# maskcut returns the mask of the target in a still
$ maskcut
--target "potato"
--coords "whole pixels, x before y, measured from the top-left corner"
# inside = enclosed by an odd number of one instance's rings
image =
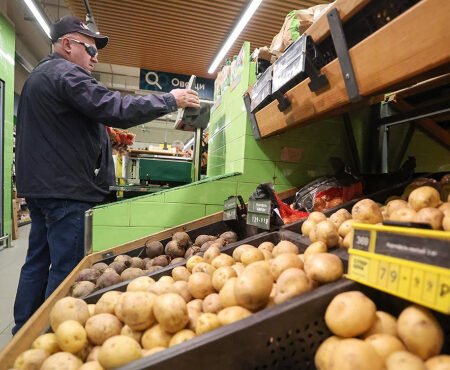
[[[317,224],[318,223],[326,220],[327,218],[325,214],[324,213],[315,211],[315,212],[310,213],[307,220],[310,220]]]
[[[278,256],[269,262],[269,263],[274,280],[277,280],[281,273],[285,270],[289,268],[297,268],[302,269],[303,265],[302,261],[298,258],[296,254],[289,253],[285,253]]]
[[[343,238],[345,238],[348,233],[352,230],[353,230],[353,226],[352,225],[355,221],[352,219],[348,219],[341,224],[338,230],[338,234]]]
[[[440,203],[440,195],[438,191],[434,188],[430,186],[422,186],[410,192],[408,199],[408,203],[410,207],[416,211],[418,211],[423,208],[433,207],[432,208],[437,207]]]
[[[238,304],[250,310],[254,311],[264,307],[268,302],[273,283],[273,278],[268,273],[266,269],[258,267],[246,268],[241,275],[237,279],[234,286],[234,293]]]
[[[145,357],[149,356],[162,351],[166,349],[166,347],[155,347],[151,349],[143,349],[142,352],[142,356]]]
[[[114,310],[115,306],[119,300],[119,299],[122,294],[122,292],[116,291],[109,291],[102,294],[102,295],[95,305],[95,314],[105,313],[109,313],[114,314]]]
[[[420,306],[413,305],[404,309],[399,316],[397,322],[398,335],[405,345],[408,351],[418,356],[423,360],[430,358],[439,354],[443,345],[443,332],[441,327],[430,311],[425,308]]]
[[[196,327],[199,316],[203,313],[195,308],[187,306],[188,311],[189,321],[187,326],[186,327],[191,330],[194,331],[196,330]]]
[[[384,370],[384,362],[372,347],[361,339],[351,339],[344,339],[340,340],[334,345],[334,349],[331,355],[328,370],[352,370],[356,369],[361,370]]]
[[[120,335],[124,335],[129,337],[135,340],[139,343],[140,343],[143,333],[143,331],[139,331],[133,330],[127,325],[123,326],[120,332]]]
[[[325,321],[327,326],[335,335],[346,338],[358,336],[367,331],[373,324],[376,318],[376,307],[372,300],[371,300],[359,291],[349,291],[336,295],[328,306],[325,313]]]
[[[316,253],[306,257],[305,260],[304,270],[309,278],[320,283],[327,283],[332,282],[337,280],[343,276],[343,265],[341,259],[337,256],[332,254],[326,253]]]
[[[95,284],[97,279],[99,278],[101,274],[100,270],[91,268],[87,269],[84,269],[79,272],[76,277],[75,282],[88,281]]]
[[[98,361],[92,361],[84,364],[78,369],[81,370],[104,370],[104,369],[100,364]]]
[[[179,257],[172,259],[169,264],[170,265],[175,265],[180,263],[184,263],[185,262],[185,258],[183,257]]]
[[[276,291],[274,299],[274,304],[279,304],[288,300],[293,297],[300,295],[311,290],[312,286],[310,279],[308,278],[303,270],[296,268],[289,268],[281,273],[277,281],[276,287]]]
[[[132,257],[130,263],[130,267],[138,268],[141,269],[145,269],[145,263],[142,258],[138,257]]]
[[[258,248],[254,248],[243,252],[240,258],[242,263],[246,266],[254,262],[259,261],[265,260],[264,253],[260,250]]]
[[[220,244],[218,243],[214,240],[215,241],[209,241],[203,244],[200,248],[200,252],[206,252],[211,246],[215,246],[220,248]]]
[[[60,351],[61,350],[57,342],[56,335],[53,333],[48,333],[41,335],[34,340],[32,344],[32,349],[40,349],[45,350],[48,354],[52,354]]]
[[[220,311],[223,308],[220,302],[220,298],[219,294],[215,293],[212,293],[205,297],[202,303],[202,311],[206,313],[216,313]]]
[[[201,312],[202,310],[202,304],[203,300],[201,299],[194,299],[187,304],[188,309],[189,308],[193,308]]]
[[[98,356],[98,362],[106,369],[110,369],[115,368],[136,360],[142,357],[142,350],[138,343],[133,339],[127,336],[121,335],[117,335],[106,340],[100,349]]]
[[[450,213],[444,217],[442,221],[442,226],[445,231],[450,231]]]
[[[312,220],[308,219],[302,223],[301,230],[302,235],[307,236],[309,236],[310,233],[317,223]]]
[[[263,252],[264,260],[266,261],[270,260],[274,258],[271,252],[270,252],[266,250],[261,250],[262,254]]]
[[[32,370],[36,369],[36,370],[40,369],[45,360],[49,357],[49,353],[42,349],[30,349],[21,353],[16,359],[14,363],[14,368],[17,369]]]
[[[383,220],[381,212],[377,204],[373,201],[369,199],[364,199],[359,201],[353,206],[352,211],[352,217],[356,222],[372,224],[376,224],[382,222]]]
[[[167,293],[178,293],[178,291],[176,287],[171,283],[166,281],[157,281],[149,287],[147,291],[156,295],[159,295]]]
[[[254,267],[258,267],[266,269],[268,274],[271,274],[271,266],[269,262],[270,261],[265,260],[261,260],[263,261],[258,261],[254,262],[246,267],[246,269],[249,269]]]
[[[317,253],[327,253],[328,251],[327,245],[322,241],[318,241],[313,243],[312,243],[308,246],[304,252],[304,256],[306,256]]]
[[[153,309],[154,314],[158,322],[164,330],[170,333],[175,333],[185,327],[189,320],[186,303],[182,297],[177,294],[172,293],[168,293],[159,296],[156,298]]]
[[[258,247],[261,251],[263,251],[265,250],[271,253],[272,253],[274,246],[275,245],[271,242],[266,241],[266,242],[261,243]]]
[[[132,267],[125,269],[120,276],[122,281],[126,281],[134,279],[143,275],[143,270],[133,267]]]
[[[365,339],[366,342],[371,345],[380,357],[385,361],[386,361],[389,356],[393,353],[399,351],[406,350],[403,344],[397,337],[387,334],[373,334]]]
[[[212,260],[211,265],[217,269],[218,268],[224,266],[230,266],[234,264],[235,263],[234,258],[226,254],[220,254],[220,255],[216,257]]]
[[[193,299],[191,298],[193,298],[188,289],[188,283],[185,281],[178,281],[173,284],[173,285],[176,289],[176,293],[178,293],[186,302],[187,303]]]
[[[191,274],[188,269],[184,266],[176,266],[172,271],[172,276],[175,281],[188,281],[188,279]]]
[[[120,319],[133,330],[144,330],[151,326],[155,322],[155,318],[153,314],[153,309],[156,296],[148,292],[128,292],[123,294],[122,295],[117,304],[120,308]]]
[[[91,267],[91,269],[95,269],[97,270],[102,274],[108,266],[107,264],[102,262],[100,262],[93,264]]]
[[[87,340],[84,346],[80,350],[75,353],[74,354],[84,362],[85,362],[93,347],[93,345]]]
[[[392,212],[392,213],[389,218],[390,221],[405,222],[412,222],[416,214],[416,211],[411,208],[405,208],[398,209]]]
[[[87,320],[85,329],[90,342],[96,345],[101,345],[109,338],[116,335],[120,335],[123,326],[120,320],[115,316],[109,313],[102,313],[93,316]]]
[[[89,314],[90,317],[94,315],[95,313],[95,306],[97,305],[93,304],[88,304],[88,308]]]
[[[197,335],[192,330],[186,329],[184,329],[174,334],[170,341],[169,346],[169,347],[180,344],[186,341],[195,337]]]
[[[353,228],[345,237],[343,243],[342,242],[343,248],[348,249],[352,247],[353,245]]]
[[[435,356],[427,360],[425,364],[427,370],[449,370],[450,368],[450,356],[448,355],[438,355],[440,356]]]
[[[415,215],[413,219],[414,222],[423,223],[427,223],[431,225],[432,229],[436,230],[440,230],[442,227],[442,222],[444,215],[442,212],[435,208],[421,208]]]
[[[113,270],[118,274],[120,275],[127,267],[124,262],[115,261],[117,262],[112,262],[107,269],[104,270],[104,272],[108,271],[108,269],[112,269]]]
[[[206,263],[212,264],[211,263],[213,260],[215,258],[221,254],[220,251],[219,247],[213,245],[205,252],[203,257]]]
[[[236,299],[235,292],[234,290],[237,279],[236,277],[232,277],[227,280],[222,288],[219,293],[220,301],[221,305],[224,307],[235,306],[238,304]]]
[[[201,246],[205,243],[209,241],[213,241],[217,239],[217,237],[208,235],[199,235],[195,240],[194,244],[200,246]]]
[[[163,254],[164,252],[164,247],[162,243],[158,241],[153,241],[147,240],[145,244],[146,249],[146,253],[149,258],[153,258]]]
[[[86,362],[93,361],[97,361],[98,359],[98,353],[101,347],[102,346],[94,346],[89,353],[86,359]]]
[[[409,352],[405,351],[398,351],[390,355],[386,361],[386,370],[426,370],[424,362],[417,356]]]
[[[386,206],[386,213],[388,217],[396,210],[408,207],[408,202],[404,201],[406,200],[399,199],[395,199],[388,202]]]
[[[60,324],[64,321],[69,320],[73,320],[77,321],[82,325],[84,325],[89,317],[89,311],[86,302],[80,299],[71,297],[66,297],[57,301],[53,307],[50,313],[50,325],[55,333]]]
[[[227,232],[222,233],[219,238],[225,240],[226,244],[233,243],[237,241],[238,240],[238,236],[235,232],[231,231],[227,231]]]
[[[66,370],[76,370],[80,368],[84,363],[77,357],[71,353],[67,352],[58,352],[46,358],[39,370],[59,370],[63,369]]]
[[[240,306],[231,306],[225,308],[218,313],[218,317],[219,321],[222,326],[227,325],[245,318],[251,315],[250,311]]]
[[[447,202],[442,203],[438,208],[442,213],[446,216],[450,214],[450,202],[447,201]]]
[[[232,267],[228,266],[222,266],[217,269],[213,274],[212,279],[212,283],[213,287],[216,291],[220,291],[223,286],[228,279],[232,277],[237,277],[237,273],[236,272]]]
[[[344,222],[350,218],[345,216],[347,216],[348,215],[341,213],[335,212],[330,216],[329,221],[330,221],[335,225],[336,229],[339,229],[340,225]],[[350,217],[351,219],[351,216]]]
[[[232,266],[231,266],[236,273],[238,277],[241,273],[242,273],[245,268],[245,266],[240,262],[238,262]]]
[[[83,326],[77,321],[73,320],[66,320],[59,325],[55,333],[57,342],[59,347],[64,351],[72,353],[76,353],[82,349],[86,343],[87,339],[87,335],[85,330]]]
[[[299,252],[298,248],[295,244],[291,242],[286,240],[282,240],[275,246],[272,252],[272,256],[276,257],[279,255],[287,253],[294,254],[299,254]]]
[[[244,251],[255,248],[254,246],[246,244],[243,244],[234,249],[232,255],[233,259],[237,262],[241,262],[241,256]]]
[[[159,255],[151,260],[151,266],[148,266],[148,264],[146,265],[147,269],[152,266],[158,266],[165,267],[169,265],[170,261],[170,257],[166,255]]]
[[[314,360],[317,370],[325,370],[329,369],[331,356],[337,343],[339,342],[340,338],[336,336],[331,336],[321,343],[319,347],[316,352]]]
[[[193,272],[192,271],[195,265],[201,262],[204,262],[204,259],[200,256],[199,256],[196,255],[191,257],[187,260],[186,267],[189,271],[189,272]]]
[[[147,276],[140,276],[129,283],[127,287],[127,292],[134,291],[147,291],[150,286],[154,283],[155,283],[154,279],[151,278]]]
[[[214,292],[214,289],[212,285],[212,280],[210,275],[204,272],[195,272],[189,277],[188,284],[188,288],[190,293],[194,298],[201,299],[205,298],[208,295]]]
[[[213,313],[203,313],[198,317],[195,330],[196,335],[200,335],[218,328],[221,326],[219,319],[217,315]]]
[[[165,276],[161,276],[158,281],[161,282],[173,284],[175,281],[171,276],[167,275]]]
[[[96,286],[94,283],[87,281],[82,281],[75,283],[72,287],[72,291],[71,296],[76,298],[80,297],[84,297],[90,294],[95,291]]]
[[[172,335],[164,330],[158,323],[144,332],[141,339],[141,342],[144,349],[151,349],[157,347],[168,347],[171,339]]]
[[[172,240],[176,241],[181,248],[186,248],[188,247],[191,240],[189,236],[186,232],[177,232],[173,234],[172,239]]]
[[[192,270],[192,273],[195,273],[200,272],[209,274],[211,277],[213,274],[216,270],[216,268],[210,264],[209,264],[205,262],[201,262],[197,264],[196,264]]]
[[[324,242],[328,247],[332,247],[337,245],[339,240],[339,235],[336,227],[332,222],[327,220],[328,221],[323,221],[315,225],[310,235],[311,242],[315,242],[320,241]]]
[[[367,332],[363,333],[362,338],[366,338],[374,334],[388,334],[393,336],[397,336],[397,322],[396,318],[388,313],[381,311],[376,311],[376,318],[373,324]]]
[[[201,248],[197,246],[193,245],[194,246],[189,247],[186,251],[183,258],[188,259],[197,254],[200,252],[201,252]]]

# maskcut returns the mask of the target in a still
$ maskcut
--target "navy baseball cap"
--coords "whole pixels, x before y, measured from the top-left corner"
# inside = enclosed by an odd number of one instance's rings
[[[51,37],[52,43],[54,43],[61,37],[68,33],[77,32],[94,38],[96,45],[97,49],[102,49],[107,45],[109,38],[105,36],[98,33],[92,32],[84,22],[78,18],[70,15],[71,16],[65,16],[56,21],[52,24],[50,33]]]

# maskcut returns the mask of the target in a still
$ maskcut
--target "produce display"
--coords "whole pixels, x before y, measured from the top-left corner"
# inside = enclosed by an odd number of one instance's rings
[[[157,282],[148,276],[139,276],[129,283],[126,292],[112,291],[105,292],[95,304],[88,304],[80,298],[66,297],[57,302],[50,312],[50,324],[53,332],[41,335],[32,343],[32,349],[25,351],[16,359],[15,368],[68,369],[111,369],[160,351],[249,316],[253,313],[280,303],[307,292],[323,284],[341,279],[344,271],[342,261],[335,255],[323,252],[321,248],[310,248],[308,253],[300,254],[297,245],[283,239],[276,245],[270,242],[263,242],[257,247],[245,244],[236,247],[231,256],[220,252],[220,245],[209,245],[203,256],[195,255],[188,259],[185,266],[180,265],[173,268],[171,276],[162,276]]]
[[[388,198],[386,205],[381,205],[369,199],[363,199],[357,202],[352,208],[351,213],[345,209],[341,209],[332,214],[329,218],[321,212],[312,212],[303,223],[301,228],[302,234],[309,237],[312,242],[322,242],[328,247],[337,247],[350,248],[353,236],[353,229],[351,225],[355,222],[373,224],[380,224],[384,221],[412,222],[429,224],[432,229],[450,231],[450,195],[448,195],[446,201],[442,201],[441,195],[435,187],[427,185],[408,189],[403,193],[407,195],[407,200],[397,197]]]
[[[430,311],[420,306],[412,305],[404,309],[397,318],[386,312],[378,311],[374,302],[362,293],[358,291],[349,291],[337,295],[329,304],[325,313],[325,321],[327,326],[334,335],[325,340],[318,349],[315,356],[315,365],[318,370],[331,370],[362,369],[375,370],[379,369],[394,370],[441,370],[450,368],[450,356],[440,354],[443,345],[444,337],[442,328]]]
[[[83,297],[92,293],[97,290],[142,276],[167,266],[182,262],[193,255],[205,252],[210,246],[215,245],[220,249],[230,243],[236,242],[238,238],[236,233],[230,231],[226,231],[219,236],[205,235],[199,235],[193,243],[188,233],[182,232],[176,232],[165,246],[160,241],[146,241],[144,252],[145,252],[147,257],[143,258],[139,257],[131,257],[127,255],[118,255],[112,263],[108,264],[101,262],[93,264],[90,268],[81,270],[78,274],[74,284],[71,289],[71,295],[74,297]]]

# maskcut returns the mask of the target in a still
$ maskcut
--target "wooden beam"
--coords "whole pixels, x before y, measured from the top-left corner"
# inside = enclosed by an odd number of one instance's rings
[[[450,64],[450,34],[448,30],[448,14],[450,14],[450,2],[445,0],[423,0],[356,45],[349,51],[361,96],[365,97],[388,91],[391,87],[441,66]],[[349,101],[338,60],[336,59],[321,69],[330,82],[329,86],[312,93],[308,88],[309,78],[305,80],[286,93],[292,105],[287,111],[281,113],[278,109],[276,100],[255,114],[262,138],[290,128],[317,120],[317,117],[349,104]],[[423,28],[417,27],[417,19],[428,26]]]

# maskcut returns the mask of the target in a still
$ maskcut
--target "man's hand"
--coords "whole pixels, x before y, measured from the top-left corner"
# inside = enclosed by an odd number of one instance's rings
[[[199,108],[200,106],[200,102],[198,97],[198,93],[196,91],[187,89],[175,89],[170,92],[174,97],[175,97],[177,105],[178,108],[193,107]]]

